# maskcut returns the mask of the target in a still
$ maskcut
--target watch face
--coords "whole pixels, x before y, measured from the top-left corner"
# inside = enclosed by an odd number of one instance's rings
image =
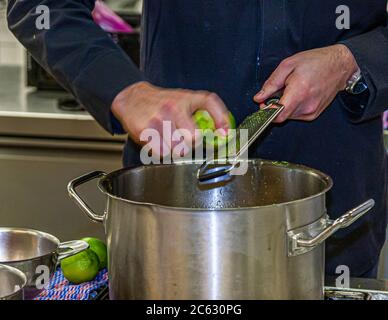
[[[358,95],[356,94],[360,94],[364,92],[368,89],[367,85],[364,81],[360,81],[354,86],[353,90],[353,94]]]

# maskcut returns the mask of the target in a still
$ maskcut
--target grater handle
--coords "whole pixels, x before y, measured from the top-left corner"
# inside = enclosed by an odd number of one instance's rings
[[[269,98],[263,103],[268,107],[270,107],[274,105],[280,105],[280,101],[283,95],[284,91],[282,90],[281,90],[271,95],[273,96]]]

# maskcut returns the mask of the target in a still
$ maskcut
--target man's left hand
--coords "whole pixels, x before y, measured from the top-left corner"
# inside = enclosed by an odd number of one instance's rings
[[[273,121],[280,123],[288,119],[311,121],[316,119],[331,103],[334,100],[338,93],[346,88],[347,82],[358,69],[357,63],[352,53],[345,45],[340,44],[327,47],[302,52],[283,60],[264,85],[262,89],[254,98],[255,102],[262,103],[280,90],[285,90],[280,102],[287,108]]]

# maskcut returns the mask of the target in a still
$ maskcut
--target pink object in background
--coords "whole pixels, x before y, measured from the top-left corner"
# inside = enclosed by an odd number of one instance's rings
[[[95,22],[105,31],[111,33],[132,33],[136,30],[132,27],[108,7],[103,2],[98,0],[95,5],[95,8],[93,12],[93,17]]]
[[[384,129],[387,130],[388,130],[388,111],[386,111],[383,116],[383,121]]]

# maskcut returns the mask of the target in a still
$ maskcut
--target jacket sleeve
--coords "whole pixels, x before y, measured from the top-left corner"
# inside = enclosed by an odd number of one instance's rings
[[[142,74],[121,48],[117,46],[109,36],[93,21],[92,12],[96,0],[8,0],[8,25],[10,29],[19,40],[42,66],[55,77],[60,84],[71,92],[106,130],[112,133],[123,131],[121,127],[113,116],[110,109],[115,96],[126,87],[136,82],[143,80]],[[50,22],[48,30],[38,30],[36,26],[36,20],[41,13],[36,8],[41,5],[47,6],[49,10]]]
[[[360,96],[351,96],[345,93],[341,95],[345,105],[350,112],[353,120],[359,122],[381,115],[388,107],[388,29],[383,26],[363,34],[340,42],[348,47],[355,57],[358,63],[369,89],[368,91]]]

